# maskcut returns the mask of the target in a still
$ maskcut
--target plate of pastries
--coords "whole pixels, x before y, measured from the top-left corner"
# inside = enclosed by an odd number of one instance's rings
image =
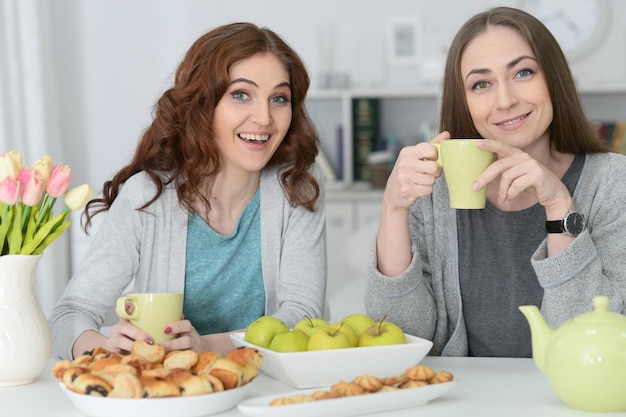
[[[134,417],[199,417],[222,412],[235,407],[246,395],[250,384],[256,377],[263,362],[263,354],[256,349],[245,347],[235,349],[224,356],[209,351],[197,353],[191,350],[183,350],[167,352],[159,345],[152,345],[140,340],[134,342],[129,354],[121,355],[99,347],[72,360],[62,360],[54,364],[51,371],[52,375],[77,409],[89,417],[117,417],[130,414]]]
[[[342,417],[383,412],[393,410],[421,406],[447,393],[456,385],[453,374],[447,371],[437,371],[426,365],[418,364],[406,369],[402,374],[395,374],[385,377],[377,377],[366,373],[349,380],[341,380],[330,386],[322,388],[286,392],[282,394],[244,399],[238,406],[238,410],[243,414],[254,417],[312,417],[325,416]]]

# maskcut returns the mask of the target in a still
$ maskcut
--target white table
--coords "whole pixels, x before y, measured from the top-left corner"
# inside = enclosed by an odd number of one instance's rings
[[[539,371],[531,359],[481,358],[456,358],[426,357],[423,362],[438,370],[445,370],[453,373],[458,382],[452,391],[428,404],[410,409],[392,411],[376,415],[383,417],[417,417],[422,416],[435,417],[439,416],[462,417],[478,416],[483,417],[542,417],[589,417],[626,416],[626,413],[592,413],[571,409],[561,402],[551,388],[546,376]],[[82,416],[70,402],[50,374],[48,369],[32,384],[14,387],[0,387],[0,417],[78,417]],[[249,396],[262,396],[292,391],[292,388],[261,374],[250,388]],[[235,408],[218,416],[243,416]]]

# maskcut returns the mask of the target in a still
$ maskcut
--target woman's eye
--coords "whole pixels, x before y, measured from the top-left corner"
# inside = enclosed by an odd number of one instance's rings
[[[245,92],[241,91],[236,91],[230,94],[236,100],[240,100],[240,101],[244,100],[248,98],[248,96]]]
[[[290,101],[291,100],[287,97],[282,95],[278,96],[277,96],[271,99],[271,102],[280,103],[280,104],[289,103]]]
[[[530,76],[535,72],[529,69],[522,69],[524,70],[520,70],[517,74],[519,78],[526,78]]]
[[[488,86],[489,88],[489,83],[485,81],[479,81],[474,84],[472,89],[477,90],[486,89]]]

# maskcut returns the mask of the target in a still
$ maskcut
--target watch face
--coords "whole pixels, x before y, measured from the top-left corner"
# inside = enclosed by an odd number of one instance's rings
[[[573,212],[569,214],[565,220],[564,225],[565,231],[570,234],[576,236],[581,233],[584,229],[584,216],[578,213]]]

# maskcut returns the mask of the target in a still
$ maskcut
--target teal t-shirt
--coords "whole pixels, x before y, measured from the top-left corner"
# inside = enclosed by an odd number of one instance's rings
[[[231,235],[221,235],[214,230],[199,216],[194,212],[190,212],[187,239],[184,304],[185,318],[190,320],[199,334],[203,335],[230,331],[245,328],[248,324],[265,313],[265,294],[261,263],[260,216],[260,193],[258,189],[243,211]]]

